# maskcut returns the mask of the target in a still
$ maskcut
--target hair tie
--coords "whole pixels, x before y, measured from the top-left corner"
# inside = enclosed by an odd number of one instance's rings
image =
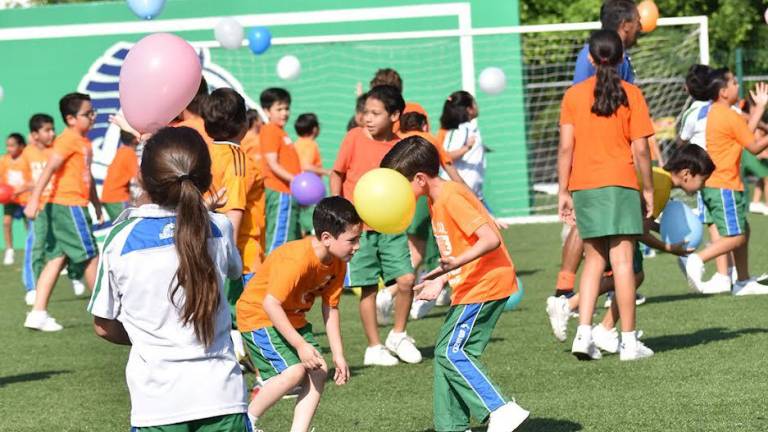
[[[449,102],[452,102],[452,97],[448,97],[446,100]]]
[[[192,180],[192,178],[190,174],[183,174],[179,176],[178,176],[177,180],[181,183],[187,180]]]
[[[601,57],[600,64],[605,65],[609,64],[609,60],[606,58],[602,58]]]

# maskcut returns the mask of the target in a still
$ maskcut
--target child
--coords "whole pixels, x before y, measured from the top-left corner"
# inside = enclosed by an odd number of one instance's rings
[[[28,194],[27,186],[29,174],[25,169],[24,160],[21,156],[26,144],[22,135],[18,133],[11,133],[6,140],[6,154],[0,160],[0,183],[11,186],[14,191],[12,201],[3,205],[4,213],[3,222],[5,249],[3,264],[7,266],[14,264],[14,255],[12,231],[13,219],[23,219],[23,206],[26,202]]]
[[[201,115],[202,106],[209,93],[208,85],[204,77],[201,80],[197,93],[187,107],[182,113],[180,117],[181,121],[172,126],[179,127],[184,126],[193,128],[199,133],[209,147],[212,143],[213,139],[205,132],[204,121]]]
[[[695,64],[690,67],[686,76],[685,87],[687,92],[694,100],[690,106],[681,116],[681,125],[678,140],[678,145],[683,145],[687,143],[691,143],[706,149],[706,142],[705,135],[707,115],[712,103],[707,92],[709,75],[711,71],[710,66]]]
[[[709,245],[699,252],[690,255],[684,264],[690,285],[700,291],[704,267],[704,263],[718,256],[733,253],[738,279],[733,286],[733,295],[768,294],[768,286],[760,284],[756,279],[750,277],[748,267],[748,251],[749,229],[746,218],[747,201],[744,195],[744,188],[740,175],[742,150],[746,149],[755,155],[768,148],[768,136],[756,141],[753,131],[762,116],[768,103],[768,85],[758,84],[755,91],[750,93],[756,105],[751,109],[749,125],[731,106],[738,100],[738,84],[733,74],[725,68],[712,71],[709,81],[710,98],[714,101],[707,117],[706,128],[706,148],[716,166],[716,170],[706,183],[701,193],[702,207],[706,210],[703,221],[718,228]],[[720,278],[729,277],[723,273]]]
[[[108,168],[106,177],[103,183],[101,201],[111,221],[115,221],[122,211],[130,205],[130,184],[134,182],[138,172],[138,162],[135,148],[138,144],[138,140],[131,132],[121,131],[120,136],[122,144],[118,149],[111,163]]]
[[[264,124],[258,111],[254,109],[247,109],[246,114],[248,125],[248,129],[240,144],[242,149],[259,170],[262,170],[262,158],[259,137],[260,130],[263,125]]]
[[[493,219],[476,196],[466,186],[439,178],[439,157],[435,147],[421,137],[415,136],[400,141],[382,160],[381,166],[397,170],[410,181],[415,195],[428,197],[433,227],[441,253],[440,267],[428,275],[428,280],[416,287],[422,300],[433,300],[442,292],[445,283],[450,283],[452,290],[451,308],[439,332],[435,346],[434,381],[434,422],[436,431],[463,431],[468,429],[470,416],[484,422],[489,419],[488,432],[513,431],[528,417],[529,413],[515,403],[504,398],[497,387],[487,377],[485,369],[479,361],[508,298],[517,288],[515,268]]]
[[[290,193],[290,184],[294,177],[302,171],[296,149],[284,129],[289,117],[291,98],[289,93],[281,88],[268,88],[261,93],[260,102],[269,119],[269,123],[262,126],[259,135],[261,150],[264,163],[264,183],[266,190],[266,254],[288,241],[300,238],[300,229],[298,221],[298,204]]]
[[[316,140],[320,132],[320,126],[316,115],[312,113],[305,113],[299,115],[294,125],[295,130],[299,138],[295,141],[295,146],[300,162],[302,171],[307,172],[312,172],[320,176],[326,175],[330,175],[330,171],[323,168],[318,145]],[[302,237],[313,234],[312,216],[314,208],[313,206],[299,206],[299,222]]]
[[[694,145],[680,148],[671,155],[664,168],[653,168],[654,200],[653,219],[644,219],[644,231],[639,240],[655,249],[686,257],[692,251],[684,244],[666,244],[650,233],[654,223],[654,219],[658,218],[668,201],[672,188],[679,188],[690,195],[698,192],[715,169],[714,163],[702,148]],[[554,335],[561,342],[566,340],[567,323],[572,311],[577,310],[580,296],[576,294],[570,297],[562,296],[552,296],[547,299],[547,312]],[[618,334],[614,328],[619,316],[617,305],[612,302],[608,313],[601,324],[596,325],[592,330],[592,336],[596,347],[605,352],[616,353],[619,347]],[[641,285],[644,278],[642,256],[637,247],[633,259],[633,267],[637,288]],[[604,274],[600,287],[600,294],[614,290],[612,278]],[[714,294],[718,291],[703,291],[707,294]]]
[[[364,357],[364,365],[392,366],[398,363],[397,357],[408,363],[418,363],[423,359],[413,339],[406,334],[407,321],[413,298],[414,273],[405,234],[381,234],[366,227],[360,239],[360,250],[349,264],[345,287],[362,287],[359,310],[368,345]],[[367,94],[364,116],[366,127],[353,129],[347,133],[341,145],[330,177],[331,195],[342,195],[352,202],[355,187],[361,176],[373,169],[377,168],[383,157],[397,141],[398,137],[392,131],[392,126],[399,118],[404,106],[403,98],[396,87],[385,85],[372,88]],[[394,324],[386,340],[385,345],[381,344],[377,323],[377,292],[380,277],[387,284],[395,280],[397,284]]]
[[[383,69],[378,69],[369,84],[371,88],[381,85],[389,85],[397,88],[402,95],[404,91],[404,86],[403,81],[400,75],[396,70],[389,68],[381,68]],[[413,112],[421,114],[426,118],[428,117],[426,110],[419,103],[412,101],[406,101],[402,114],[405,114]],[[401,129],[399,120],[395,122],[393,132],[397,134]],[[429,125],[427,122],[427,131],[429,131]]]
[[[463,180],[482,202],[483,198],[482,190],[485,168],[485,150],[477,126],[476,119],[479,113],[474,97],[466,91],[458,91],[451,94],[445,102],[440,120],[441,128],[446,131],[443,146],[449,156],[453,161],[456,169]],[[448,179],[447,173],[441,177]]]
[[[141,164],[141,183],[151,202],[133,210],[129,219],[113,227],[104,243],[104,252],[99,264],[99,277],[87,309],[94,317],[94,328],[97,335],[113,343],[131,346],[125,374],[131,401],[131,423],[133,431],[184,430],[213,430],[225,432],[251,431],[247,420],[243,378],[229,337],[230,319],[222,289],[225,280],[240,278],[241,262],[233,240],[231,225],[225,217],[208,211],[202,196],[211,186],[211,163],[206,144],[195,130],[186,127],[162,128],[153,135],[144,148]]]
[[[328,368],[312,333],[312,325],[307,322],[305,315],[312,307],[316,298],[321,297],[324,322],[336,370],[333,378],[337,385],[344,385],[351,375],[343,353],[338,306],[347,264],[358,249],[362,222],[351,203],[340,197],[328,197],[316,205],[313,220],[316,236],[285,243],[268,256],[264,264],[247,286],[237,305],[238,324],[251,357],[258,367],[261,377],[267,381],[251,402],[248,411],[252,422],[256,422],[272,405],[296,386],[302,387],[295,407],[291,432],[308,431],[323,390]]]
[[[102,222],[101,205],[98,199],[90,167],[92,156],[91,142],[86,136],[96,115],[89,96],[81,93],[69,93],[58,102],[62,118],[67,126],[64,132],[54,141],[52,151],[44,169],[32,192],[24,212],[27,218],[35,220],[35,236],[40,245],[41,254],[34,257],[33,268],[37,278],[35,303],[24,324],[27,328],[44,331],[58,331],[63,328],[47,312],[48,301],[60,273],[66,264],[70,278],[77,279],[84,275],[89,289],[93,288],[96,277],[97,246],[92,232],[90,215],[87,208],[89,201],[94,205],[98,221]],[[52,188],[47,201],[40,210],[41,196],[51,180]]]
[[[562,219],[571,225],[577,224],[585,249],[585,263],[580,282],[579,325],[571,352],[581,360],[596,360],[602,357],[593,341],[591,323],[602,274],[609,261],[611,265],[622,329],[620,352],[620,360],[634,360],[650,356],[654,353],[637,340],[635,329],[635,294],[636,284],[633,268],[633,255],[636,237],[644,232],[636,167],[643,185],[643,197],[647,210],[645,216],[650,217],[653,211],[653,187],[647,138],[655,133],[642,92],[633,85],[621,80],[616,69],[623,58],[622,42],[618,34],[610,30],[598,30],[589,39],[590,58],[597,70],[596,75],[569,88],[564,95],[561,109],[558,169],[560,187],[559,210]]]

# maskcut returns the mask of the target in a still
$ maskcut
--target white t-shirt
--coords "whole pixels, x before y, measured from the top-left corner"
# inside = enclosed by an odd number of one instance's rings
[[[466,144],[471,137],[475,137],[475,142],[471,149],[459,159],[455,160],[453,164],[458,173],[467,185],[481,200],[483,196],[482,188],[486,164],[485,155],[485,151],[479,131],[476,118],[471,121],[460,124],[458,128],[447,131],[443,144],[445,150],[449,152],[459,149]],[[447,173],[441,171],[441,178],[448,179]]]
[[[711,107],[712,101],[694,101],[688,109],[683,113],[681,121],[681,126],[679,135],[681,139],[706,149],[706,132],[707,116]]]
[[[212,237],[208,241],[208,250],[213,261],[220,290],[220,301],[217,313],[213,343],[207,348],[196,338],[192,324],[182,325],[180,318],[180,308],[185,299],[183,287],[176,290],[175,305],[170,301],[170,287],[178,267],[178,256],[174,243],[175,213],[152,204],[131,209],[127,220],[115,226],[107,236],[99,263],[97,280],[88,309],[91,314],[107,319],[116,319],[123,324],[132,344],[125,373],[131,400],[131,424],[136,427],[157,426],[231,414],[244,413],[247,408],[245,384],[230,340],[231,317],[223,290],[225,279],[241,278],[241,260],[232,237],[232,226],[224,215],[210,213]]]

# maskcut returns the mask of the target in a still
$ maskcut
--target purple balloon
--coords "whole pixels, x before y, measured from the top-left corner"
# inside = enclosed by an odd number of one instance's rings
[[[311,172],[304,172],[294,177],[294,179],[289,186],[292,194],[300,205],[312,205],[316,204],[326,196],[326,191],[324,183],[319,176]]]

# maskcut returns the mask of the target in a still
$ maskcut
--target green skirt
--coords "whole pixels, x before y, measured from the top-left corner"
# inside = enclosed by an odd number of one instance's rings
[[[576,217],[576,222],[581,238],[586,239],[609,236],[626,235],[641,235],[643,231],[643,225],[639,192],[634,189],[610,186],[594,189],[579,190],[572,193]]]

